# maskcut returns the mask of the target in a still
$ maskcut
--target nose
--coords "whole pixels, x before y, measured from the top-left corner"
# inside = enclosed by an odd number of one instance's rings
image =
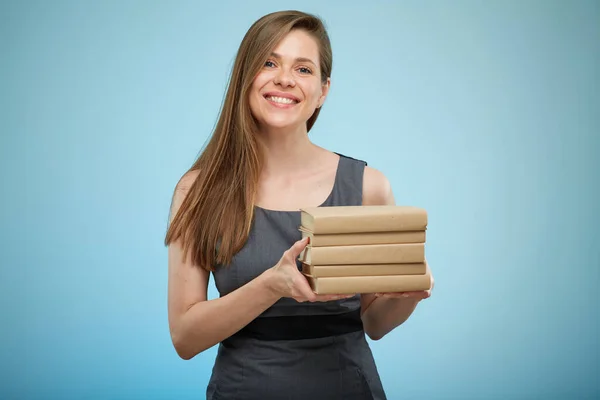
[[[285,69],[281,68],[274,78],[274,82],[276,85],[280,85],[284,87],[294,87],[295,85],[295,80],[294,80],[292,75],[287,71]]]

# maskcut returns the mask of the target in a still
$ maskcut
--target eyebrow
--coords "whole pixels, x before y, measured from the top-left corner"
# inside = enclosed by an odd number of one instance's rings
[[[311,59],[303,57],[299,57],[294,60],[297,62],[307,62],[311,63],[316,66],[316,63],[311,60]],[[283,57],[277,53],[273,52],[272,54],[271,52],[271,56],[277,59],[281,59]]]

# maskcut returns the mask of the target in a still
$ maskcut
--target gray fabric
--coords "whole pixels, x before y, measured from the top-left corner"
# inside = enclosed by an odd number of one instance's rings
[[[326,338],[268,341],[236,337],[220,344],[207,391],[207,400],[254,400],[269,400],[273,399],[300,400],[382,400],[386,398],[364,331],[360,331]],[[231,265],[217,267],[213,274],[216,286],[222,297],[250,281],[278,262],[284,252],[300,239],[300,213],[296,211],[273,211],[257,207],[253,224],[246,246],[233,258]],[[365,162],[340,155],[334,186],[328,198],[321,206],[362,205],[362,185]],[[329,302],[301,303],[284,297],[257,318],[266,318],[280,316],[337,314],[359,309],[361,298],[357,295],[350,299]]]

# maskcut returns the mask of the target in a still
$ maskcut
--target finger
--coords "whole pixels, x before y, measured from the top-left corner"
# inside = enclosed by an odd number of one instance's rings
[[[309,242],[309,238],[307,237],[306,237],[294,243],[294,244],[288,251],[289,256],[294,260],[298,258],[302,251],[305,249]]]
[[[416,293],[410,294],[406,297],[408,298],[421,300],[426,298],[429,297],[428,291],[424,291]]]
[[[415,298],[420,299],[429,297],[429,295],[428,291],[413,291],[409,292],[394,292],[378,293],[377,292],[376,297],[394,298]]]

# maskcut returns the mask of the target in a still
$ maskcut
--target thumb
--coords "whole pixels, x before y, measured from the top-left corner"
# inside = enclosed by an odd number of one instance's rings
[[[309,239],[310,238],[306,237],[294,243],[294,245],[289,249],[289,253],[292,258],[292,259],[296,259],[304,249],[305,249],[309,242]]]

